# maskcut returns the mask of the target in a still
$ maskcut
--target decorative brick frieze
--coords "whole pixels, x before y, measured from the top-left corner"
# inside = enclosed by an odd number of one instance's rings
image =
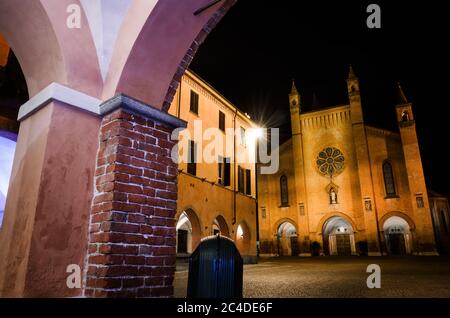
[[[176,253],[176,235],[175,222],[177,191],[177,165],[170,157],[172,148],[176,143],[170,139],[173,129],[186,126],[185,122],[124,95],[119,95],[101,105],[100,112],[104,115],[100,130],[98,155],[95,176],[95,192],[92,204],[89,229],[90,236],[86,261],[85,285],[84,294],[88,297],[169,297],[173,295],[173,283]]]

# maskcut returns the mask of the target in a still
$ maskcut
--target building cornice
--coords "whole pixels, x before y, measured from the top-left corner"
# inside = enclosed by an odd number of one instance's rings
[[[256,123],[247,117],[246,113],[242,112],[239,108],[232,103],[212,86],[198,75],[191,70],[187,69],[183,76],[184,80],[190,80],[192,81],[204,89],[214,100],[230,110],[235,113],[237,110],[238,117],[243,120],[247,122],[250,126],[255,127]]]
[[[385,129],[380,128],[367,125],[365,125],[366,131],[377,135],[387,136],[391,136],[396,138],[400,138],[400,134],[396,132]]]
[[[339,106],[334,106],[323,109],[305,112],[304,113],[300,113],[300,119],[304,119],[311,118],[319,117],[330,114],[334,113],[338,113],[344,111],[350,111],[350,106],[348,105],[337,105]]]
[[[172,127],[181,127],[185,128],[187,125],[186,121],[180,119],[156,108],[123,94],[119,94],[101,104],[99,107],[99,111],[100,115],[104,116],[118,109],[122,109],[135,115],[141,116],[146,118],[150,118],[156,120],[160,123],[166,124]]]

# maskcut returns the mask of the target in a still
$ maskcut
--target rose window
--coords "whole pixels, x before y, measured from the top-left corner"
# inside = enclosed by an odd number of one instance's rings
[[[319,153],[316,162],[320,173],[325,175],[332,176],[338,174],[343,171],[344,165],[344,157],[342,153],[339,149],[332,147],[327,147]]]

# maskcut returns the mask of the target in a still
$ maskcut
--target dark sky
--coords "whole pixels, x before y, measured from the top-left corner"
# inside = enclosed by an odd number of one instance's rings
[[[254,0],[239,0],[213,31],[201,47],[190,67],[241,109],[250,113],[254,119],[261,119],[266,126],[281,127],[284,140],[290,137],[288,95],[293,77],[303,98],[303,109],[311,108],[313,92],[317,97],[322,107],[348,103],[346,80],[349,64],[353,65],[356,73],[360,79],[365,120],[368,124],[390,129],[396,129],[394,108],[397,80],[401,83],[405,93],[413,105],[423,162],[428,186],[449,195],[450,171],[444,167],[443,159],[446,153],[448,133],[446,128],[449,124],[447,92],[449,68],[448,28],[443,2],[387,1],[305,1],[283,0],[272,1]],[[382,29],[368,29],[366,25],[366,9],[369,3],[377,3],[381,8]]]

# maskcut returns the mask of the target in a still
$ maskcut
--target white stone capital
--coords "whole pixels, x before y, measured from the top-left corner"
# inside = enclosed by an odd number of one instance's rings
[[[83,110],[99,115],[99,106],[102,102],[101,100],[86,94],[60,84],[54,82],[45,88],[20,107],[18,117],[18,121],[22,121],[52,101],[58,101]]]

